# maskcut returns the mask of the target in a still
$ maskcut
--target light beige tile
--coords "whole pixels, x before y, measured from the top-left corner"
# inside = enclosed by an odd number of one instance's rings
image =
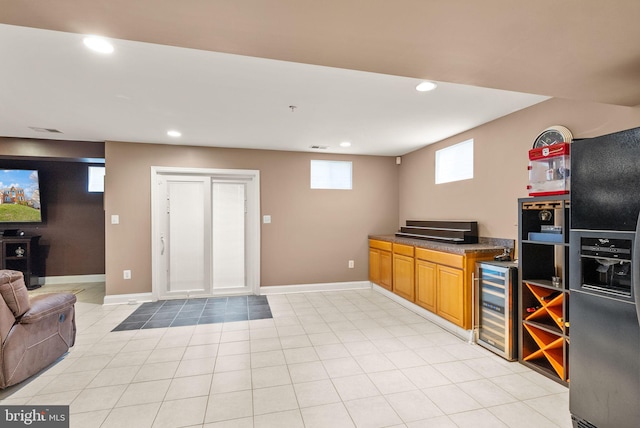
[[[449,415],[449,418],[458,426],[471,426],[479,428],[510,428],[502,422],[495,416],[486,409],[477,410]]]
[[[323,365],[320,361],[314,361],[305,363],[291,364],[288,366],[291,379],[293,383],[299,383],[313,381],[317,380],[328,379],[329,377]]]
[[[203,345],[191,346],[187,347],[183,356],[182,360],[188,360],[206,358],[216,357],[218,349],[218,344],[209,344]]]
[[[115,386],[111,386],[95,388],[89,388],[82,391],[74,401],[70,404],[70,411],[74,413],[93,412],[91,411],[110,409],[115,406],[116,403],[124,392],[127,386],[125,385],[117,385]]]
[[[131,366],[140,366],[145,363],[152,351],[150,350],[142,350],[144,351],[126,352],[121,352],[113,357],[113,358],[105,368],[111,368]]]
[[[100,428],[119,428],[126,427],[147,428],[151,427],[161,405],[161,402],[154,402],[156,403],[143,404],[125,407],[116,408],[111,411]]]
[[[206,375],[203,375],[187,377],[181,377],[172,379],[166,394],[164,400],[171,400],[196,397],[201,396],[208,396],[211,387],[212,377],[211,373]]]
[[[111,355],[97,355],[95,356],[81,357],[74,359],[72,363],[64,370],[64,373],[76,373],[86,371],[100,370],[106,367],[109,363],[114,357]]]
[[[387,427],[396,424],[400,424],[403,422],[383,397],[371,397],[345,402],[346,408],[353,419],[357,427]]]
[[[146,361],[145,360],[145,364],[165,362],[176,361],[180,361],[182,358],[186,349],[186,346],[183,347],[156,349],[150,352]]]
[[[321,360],[325,360],[329,359],[350,357],[351,355],[347,349],[343,344],[339,343],[332,343],[334,344],[319,345],[315,346],[316,352]]]
[[[346,401],[381,395],[379,391],[367,375],[360,375],[350,376],[331,379],[336,389],[343,401]]]
[[[139,370],[141,366],[126,366],[128,367],[106,368],[101,371],[93,379],[87,387],[97,387],[132,383],[131,382]]]
[[[285,358],[288,364],[293,364],[307,362],[316,361],[320,360],[319,359],[313,347],[304,347],[302,348],[298,348],[284,349]]]
[[[240,419],[242,424],[244,424],[244,418],[253,416],[253,394],[251,390],[241,391],[217,394],[211,394],[208,403],[206,413],[205,422],[217,422],[231,420],[236,420]]]
[[[455,361],[453,362],[442,363],[431,365],[433,367],[454,383],[465,382],[482,379],[484,378],[483,376],[465,364],[461,361]]]
[[[214,372],[216,358],[212,357],[210,358],[206,358],[180,361],[180,362],[175,373],[175,377],[184,377],[200,375],[205,374],[209,374]]]
[[[279,412],[255,416],[254,419],[254,428],[280,428],[284,427],[291,428],[304,428],[304,424],[299,410],[288,410],[290,411]]]
[[[157,402],[162,402],[171,382],[172,381],[168,379],[134,383],[128,385],[125,391],[117,402],[116,407],[130,406],[135,405]]]
[[[153,424],[153,428],[166,428],[185,427],[190,425],[203,424],[206,410],[208,397],[197,397],[163,402],[159,410],[156,418]]]
[[[499,387],[494,383],[487,379],[482,379],[468,382],[458,383],[457,386],[470,396],[480,403],[483,407],[488,407],[515,402],[517,399]]]
[[[488,408],[487,410],[510,428],[526,428],[549,427],[555,428],[557,425],[540,413],[536,411],[524,403],[520,402],[516,402]]]
[[[446,415],[479,409],[483,407],[475,400],[455,385],[444,385],[446,386],[441,386],[424,389],[422,390],[428,398],[442,410]]]
[[[157,345],[154,349],[159,349],[174,348],[185,347],[190,343],[191,337],[187,335],[181,336],[183,335],[170,335],[168,336],[163,336],[159,341]]]
[[[353,357],[365,373],[372,373],[376,372],[392,370],[396,369],[396,366],[383,354],[367,354],[363,355],[358,355]]]
[[[208,423],[203,425],[203,428],[254,428],[254,421],[253,417],[245,417],[247,418],[232,419],[219,422]]]
[[[249,330],[238,330],[234,331],[223,331],[220,337],[220,343],[236,342],[241,341],[248,341],[250,338],[250,334]]]
[[[355,426],[343,403],[335,403],[325,405],[305,408],[301,409],[301,412],[305,426],[305,428],[325,428],[329,427],[334,428],[354,428]]]
[[[268,328],[250,329],[250,339],[253,341],[263,339],[275,338],[279,337],[277,329],[273,327]]]
[[[40,405],[44,404],[49,405],[70,405],[81,392],[81,390],[75,390],[71,391],[64,391],[47,394],[37,395],[33,397],[25,404]]]
[[[70,413],[69,424],[70,428],[100,428],[103,422],[109,414],[110,410],[101,410],[97,411],[88,412],[80,413]]]
[[[141,339],[131,340],[123,347],[122,352],[132,352],[146,350],[152,350],[156,347],[160,340],[160,338],[154,338]]]
[[[83,371],[75,373],[67,373],[65,372],[57,376],[45,386],[38,391],[38,395],[47,394],[72,390],[81,390],[87,387],[98,374],[100,370],[91,370],[89,371]]]
[[[170,362],[165,362],[146,364],[138,371],[133,380],[135,382],[142,382],[156,380],[173,378],[179,363],[175,360]]]
[[[301,334],[303,335],[281,336],[280,339],[282,349],[287,349],[300,348],[311,347],[311,342],[306,334]]]
[[[376,354],[381,352],[376,348],[372,342],[366,340],[364,341],[356,341],[344,342],[344,345],[348,350],[352,356],[364,355],[371,354]]]
[[[282,385],[291,384],[291,379],[289,375],[289,371],[286,365],[279,366],[275,366],[252,369],[251,372],[252,384],[254,389]]]
[[[211,386],[211,393],[217,393],[230,392],[251,389],[252,385],[251,378],[251,370],[241,370],[237,371],[214,373]]]
[[[239,341],[241,342],[236,342],[220,343],[218,348],[217,355],[221,356],[242,354],[246,354],[251,352],[251,346],[249,341]]]
[[[259,415],[276,412],[297,409],[298,405],[295,393],[292,385],[286,385],[282,386],[278,386],[253,390],[254,416]]]
[[[294,384],[294,388],[300,408],[309,407],[340,402],[341,400],[331,381],[329,380],[319,380],[317,381]]]
[[[274,366],[286,364],[283,350],[276,350],[274,351],[256,352],[250,354],[251,364],[251,368],[256,368]]]
[[[250,341],[250,346],[251,352],[260,352],[278,350],[282,349],[282,346],[279,337],[272,337],[274,338],[255,339]]]
[[[322,361],[325,369],[331,378],[347,376],[363,373],[363,371],[356,361],[353,357],[349,357],[345,358],[340,358]]]
[[[246,370],[251,368],[252,354],[238,354],[240,355],[221,356],[217,357],[214,368],[214,372],[219,372],[241,370]]]
[[[417,387],[399,370],[393,370],[391,371],[377,372],[368,374],[368,376],[380,392],[384,395],[413,390]]]
[[[442,411],[420,391],[416,390],[386,395],[385,397],[388,402],[405,423],[415,421],[432,418],[443,415]]]
[[[196,329],[196,332],[191,338],[188,345],[191,346],[219,343],[220,341],[221,332],[199,333]]]

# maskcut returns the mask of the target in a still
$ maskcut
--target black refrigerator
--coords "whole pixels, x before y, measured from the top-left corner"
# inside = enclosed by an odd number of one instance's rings
[[[640,426],[640,286],[640,224],[638,220],[640,212],[640,127],[599,137],[574,141],[571,148],[570,320],[571,333],[569,362],[570,384],[570,408],[574,428],[636,428]]]

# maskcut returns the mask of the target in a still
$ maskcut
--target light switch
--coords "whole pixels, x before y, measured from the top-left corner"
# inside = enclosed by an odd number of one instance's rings
[[[269,215],[264,215],[263,218],[263,223],[266,224],[270,224],[271,222],[271,216]]]
[[[119,215],[111,215],[111,224],[119,224]]]

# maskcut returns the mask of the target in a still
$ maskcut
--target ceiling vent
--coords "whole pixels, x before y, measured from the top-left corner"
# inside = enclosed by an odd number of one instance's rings
[[[31,129],[37,132],[50,133],[63,133],[59,130],[50,128],[32,127],[28,127]]]
[[[313,145],[309,147],[312,149],[325,150],[329,148],[329,146],[328,146]]]

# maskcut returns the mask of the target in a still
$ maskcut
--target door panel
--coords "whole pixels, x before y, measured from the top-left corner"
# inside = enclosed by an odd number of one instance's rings
[[[464,327],[464,279],[463,270],[437,265],[437,313],[444,318],[460,326]]]
[[[436,312],[436,264],[421,260],[416,260],[416,288],[417,292],[416,297],[416,303],[421,306],[433,312]]]
[[[246,185],[242,183],[216,181],[212,182],[212,212],[213,274],[213,291],[224,289],[242,289],[246,287],[245,263],[245,223]]]
[[[210,246],[208,217],[209,213],[209,180],[201,177],[182,177],[175,176],[167,178],[165,185],[166,203],[164,243],[165,252],[166,280],[162,292],[164,298],[172,295],[187,296],[211,294],[209,268]]]

